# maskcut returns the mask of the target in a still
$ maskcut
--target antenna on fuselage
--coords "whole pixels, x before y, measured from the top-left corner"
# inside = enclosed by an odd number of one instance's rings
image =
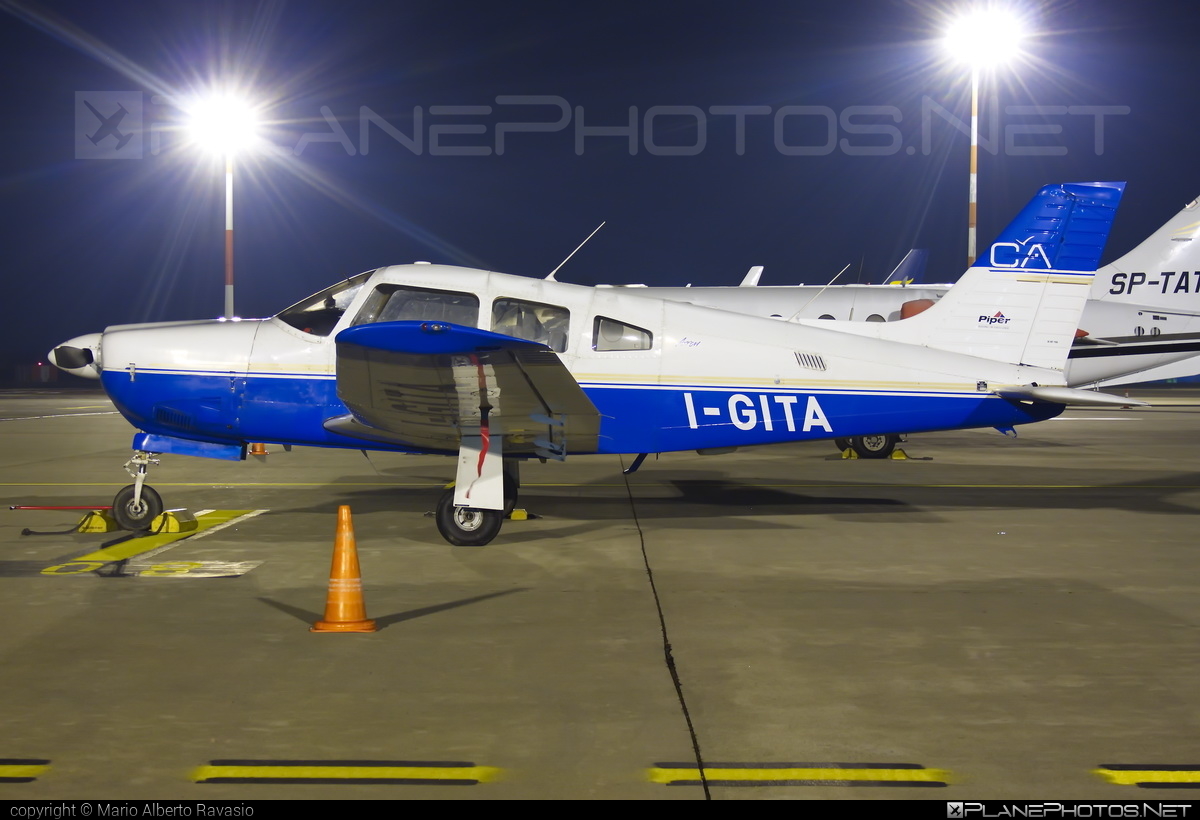
[[[555,275],[561,267],[593,237],[606,223],[606,221],[600,224],[593,232],[563,260],[545,279],[549,281],[557,281]]]
[[[791,322],[798,318],[803,311],[810,305],[848,269],[852,263],[849,263],[834,277],[798,311],[790,317],[787,321]]]

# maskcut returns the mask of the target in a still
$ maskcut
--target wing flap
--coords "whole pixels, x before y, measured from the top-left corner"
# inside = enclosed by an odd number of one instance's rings
[[[343,434],[424,449],[457,452],[463,435],[503,435],[506,455],[547,455],[559,457],[567,452],[595,452],[600,414],[558,356],[545,345],[495,333],[442,322],[403,321],[362,325],[348,329],[337,335],[337,392],[352,415],[328,420],[325,427]]]

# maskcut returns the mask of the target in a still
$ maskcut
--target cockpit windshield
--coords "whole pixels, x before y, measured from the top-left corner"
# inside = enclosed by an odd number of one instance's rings
[[[374,271],[369,271],[350,278],[308,298],[280,312],[276,318],[303,332],[318,336],[327,337],[332,331],[360,290]]]

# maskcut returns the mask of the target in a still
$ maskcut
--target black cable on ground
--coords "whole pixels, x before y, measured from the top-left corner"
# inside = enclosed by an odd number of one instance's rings
[[[706,800],[712,800],[708,784],[698,738],[690,715],[668,637],[664,614],[647,553],[645,537],[638,516],[627,473],[623,475],[632,516],[638,534],[644,565],[655,603],[660,623],[666,665],[672,680],[691,741],[701,784]]]

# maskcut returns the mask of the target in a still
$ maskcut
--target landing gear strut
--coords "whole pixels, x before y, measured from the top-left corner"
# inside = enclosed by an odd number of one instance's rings
[[[124,465],[127,472],[135,479],[135,483],[122,488],[115,496],[112,507],[113,518],[122,529],[133,531],[144,531],[149,529],[153,520],[163,512],[163,505],[160,495],[152,488],[144,485],[149,465],[160,463],[154,454],[143,451],[135,451],[133,457]]]

